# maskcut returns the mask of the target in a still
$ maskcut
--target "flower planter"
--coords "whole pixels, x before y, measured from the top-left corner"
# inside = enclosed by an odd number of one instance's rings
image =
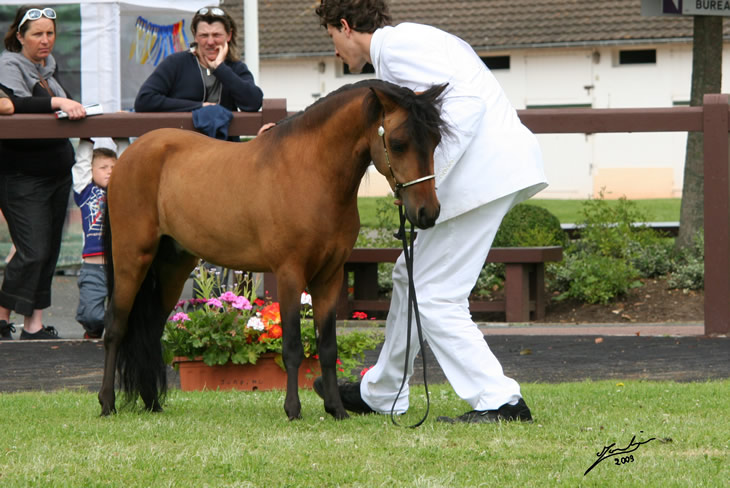
[[[177,365],[179,370],[181,390],[186,391],[217,390],[242,390],[247,391],[281,389],[286,389],[286,372],[274,361],[277,355],[273,353],[269,353],[261,355],[256,364],[230,364],[209,366],[200,359],[191,359],[184,357],[175,357],[172,365]],[[304,359],[300,368],[298,382],[300,388],[311,388],[316,377],[321,375],[319,361],[310,357]]]

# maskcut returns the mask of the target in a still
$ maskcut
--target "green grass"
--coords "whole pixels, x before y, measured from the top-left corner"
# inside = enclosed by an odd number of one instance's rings
[[[632,200],[640,211],[646,214],[650,221],[662,222],[667,221],[679,221],[681,199],[658,199]],[[582,205],[585,200],[564,200],[542,199],[530,199],[528,203],[543,207],[558,217],[561,223],[579,223],[583,218],[581,211]],[[376,217],[376,202],[379,197],[361,197],[357,200],[362,227],[376,227],[378,223]],[[607,200],[608,205],[614,205],[618,200]]]
[[[696,383],[613,381],[551,384],[522,384],[522,392],[534,411],[534,424],[451,425],[435,422],[437,415],[458,415],[468,408],[447,385],[432,386],[431,417],[418,429],[396,428],[385,415],[355,416],[339,423],[324,413],[321,401],[310,391],[301,391],[304,420],[289,423],[283,411],[283,392],[171,392],[163,414],[124,412],[101,419],[95,393],[81,392],[0,394],[0,485],[4,487],[27,486],[117,486],[121,487],[178,486],[306,486],[408,487],[543,486],[721,487],[730,479],[730,420],[726,414],[730,395],[730,380]],[[656,437],[633,452],[634,462],[616,466],[609,458],[584,475],[604,446],[626,447],[635,435],[637,443]],[[412,388],[413,411],[401,422],[414,422],[424,411],[423,387]]]

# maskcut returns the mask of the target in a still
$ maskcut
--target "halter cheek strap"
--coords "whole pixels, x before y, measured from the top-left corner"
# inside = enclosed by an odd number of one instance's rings
[[[435,174],[430,175],[426,176],[404,183],[398,183],[391,165],[385,139],[384,118],[384,114],[383,117],[382,124],[378,128],[378,134],[381,138],[383,145],[385,156],[386,162],[390,171],[394,184],[396,196],[400,190],[419,183],[430,180],[435,178]]]

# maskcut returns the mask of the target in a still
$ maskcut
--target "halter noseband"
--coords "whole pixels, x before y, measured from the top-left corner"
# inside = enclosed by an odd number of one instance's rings
[[[383,114],[382,123],[378,128],[378,134],[381,138],[383,145],[386,161],[394,183],[395,191],[397,196],[400,190],[419,183],[435,178],[435,174],[426,176],[404,183],[398,183],[391,165],[385,139],[385,131],[384,126],[385,120],[385,114]]]

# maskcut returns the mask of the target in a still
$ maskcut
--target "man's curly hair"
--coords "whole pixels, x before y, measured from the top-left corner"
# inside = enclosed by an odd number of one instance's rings
[[[368,33],[372,33],[379,28],[391,24],[391,18],[388,6],[385,0],[321,0],[320,4],[315,11],[320,18],[321,25],[326,28],[329,24],[340,29],[340,20],[345,19],[354,31]]]

